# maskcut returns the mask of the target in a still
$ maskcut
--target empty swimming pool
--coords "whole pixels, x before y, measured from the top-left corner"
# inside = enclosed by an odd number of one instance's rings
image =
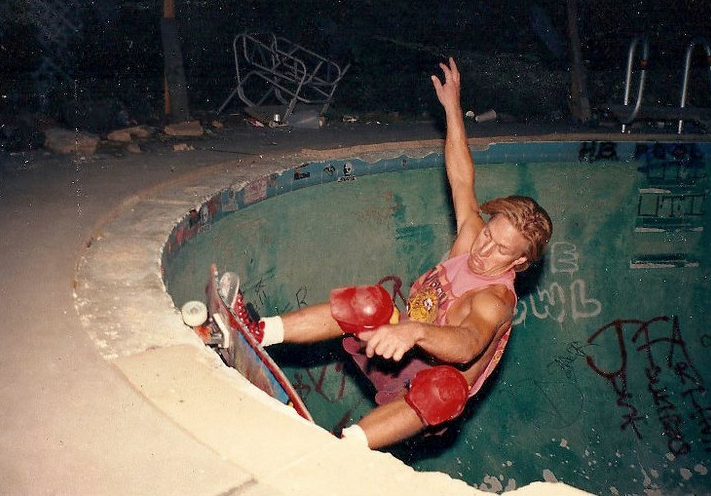
[[[446,437],[414,440],[391,448],[393,454],[419,469],[443,471],[484,489],[498,490],[518,488],[534,480],[559,480],[601,495],[658,492],[662,494],[708,493],[711,444],[711,400],[706,392],[711,369],[707,356],[711,341],[708,310],[711,288],[708,249],[711,223],[707,190],[711,147],[686,143],[568,143],[497,144],[474,152],[479,200],[519,193],[536,198],[549,212],[556,228],[545,261],[518,280],[519,298],[512,337],[499,369]],[[237,187],[226,188],[177,224],[164,250],[163,265],[168,288],[176,305],[202,297],[210,263],[240,274],[245,295],[263,315],[272,315],[325,300],[331,287],[375,282],[386,276],[397,276],[407,285],[442,258],[453,239],[454,227],[441,154],[433,153],[420,157],[387,157],[379,160],[343,159],[314,162]],[[319,425],[329,430],[356,421],[373,406],[369,386],[361,381],[337,342],[314,346],[281,346],[268,349],[296,386]]]

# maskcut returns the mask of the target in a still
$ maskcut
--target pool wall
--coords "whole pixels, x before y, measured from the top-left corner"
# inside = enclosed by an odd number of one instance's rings
[[[704,307],[709,294],[707,179],[709,150],[689,143],[567,143],[499,144],[474,152],[480,200],[517,193],[533,196],[549,210],[556,229],[545,262],[521,280],[514,334],[494,386],[472,404],[469,420],[457,426],[460,435],[423,446],[407,443],[391,451],[419,469],[440,470],[484,488],[493,477],[511,488],[540,478],[542,473],[597,493],[616,490],[625,493],[661,488],[671,492],[703,487],[711,443],[705,388],[711,374],[704,356],[709,320]],[[403,156],[371,162],[358,159],[316,161],[260,180],[243,190],[224,190],[177,228],[165,253],[168,286],[177,303],[198,298],[211,262],[240,274],[244,292],[263,314],[277,314],[326,299],[331,286],[377,282],[383,276],[399,276],[407,286],[423,271],[435,264],[452,244],[454,224],[440,152],[417,158]],[[331,430],[356,421],[374,405],[337,346],[271,348],[321,426]],[[201,233],[199,244],[179,254],[186,238]],[[471,455],[488,450],[484,461]],[[692,380],[697,393],[687,387]]]

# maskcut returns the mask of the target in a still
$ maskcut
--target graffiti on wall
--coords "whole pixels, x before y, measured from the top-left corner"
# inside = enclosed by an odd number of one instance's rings
[[[585,343],[575,340],[573,340],[566,345],[565,352],[558,355],[551,360],[547,365],[549,371],[554,368],[560,369],[568,379],[575,379],[575,369],[574,364],[578,361],[587,357],[586,348],[594,345],[595,344]]]
[[[635,157],[644,160],[645,165],[639,168],[639,172],[644,173],[648,184],[693,184],[706,177],[705,168],[705,154],[697,144],[689,143],[656,143],[652,145],[641,143],[636,145]]]
[[[616,395],[616,404],[623,410],[620,430],[631,430],[638,439],[643,439],[643,426],[649,418],[656,418],[661,426],[669,451],[676,456],[689,453],[696,440],[700,440],[703,450],[711,453],[711,403],[706,397],[706,385],[690,355],[677,317],[661,316],[648,320],[615,320],[602,327],[590,336],[588,343],[593,344],[606,338],[617,345],[617,366],[603,365],[602,360],[588,353],[586,362],[594,372],[609,382]],[[641,398],[635,396],[630,387],[629,375],[635,372],[634,368],[641,369],[646,385],[646,389],[653,406],[654,412],[640,411]],[[673,390],[681,394],[672,394]]]
[[[298,372],[294,374],[293,386],[302,398],[306,400],[312,393],[316,394],[331,403],[336,403],[344,398],[346,382],[346,376],[343,363],[339,361],[334,363],[304,368],[304,373]],[[291,296],[288,301],[281,300],[277,301],[269,295],[269,285],[265,278],[260,278],[251,288],[256,297],[254,302],[262,309],[267,308],[273,309],[275,314],[281,314],[308,306],[308,287],[300,286]]]
[[[579,253],[576,245],[568,242],[556,242],[551,245],[550,254],[550,272],[560,280],[556,280],[546,287],[537,286],[535,290],[518,301],[513,323],[515,325],[525,322],[527,318],[534,317],[541,320],[550,319],[562,324],[568,316],[574,321],[591,318],[599,315],[602,309],[601,301],[589,297],[585,280],[581,278],[575,278],[574,274],[579,271]]]
[[[299,393],[302,398],[306,399],[312,391],[331,403],[336,403],[342,400],[345,396],[346,376],[343,362],[336,362],[334,363],[305,369],[305,374],[299,372],[295,373],[295,380],[294,387]]]
[[[590,142],[582,142],[578,154],[578,160],[581,162],[594,162],[598,160],[618,160],[617,148],[617,144],[613,142],[601,142],[594,141]]]

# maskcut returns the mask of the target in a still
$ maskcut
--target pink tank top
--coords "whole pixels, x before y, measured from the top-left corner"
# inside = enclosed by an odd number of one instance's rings
[[[514,287],[515,272],[511,270],[499,276],[485,276],[476,274],[471,271],[468,265],[469,254],[465,253],[451,258],[440,264],[421,276],[411,287],[408,299],[407,312],[409,318],[417,321],[442,325],[446,323],[446,315],[448,310],[455,301],[465,293],[472,290],[493,285],[502,284],[510,290],[516,303],[517,299]],[[469,397],[477,393],[498,364],[502,356],[510,335],[511,326],[495,344],[496,348],[489,363],[470,389]]]
[[[502,275],[493,277],[476,275],[468,268],[468,254],[463,254],[449,259],[433,268],[421,276],[411,287],[407,304],[407,318],[414,320],[441,325],[445,323],[447,311],[454,302],[466,292],[475,289],[503,283],[515,296],[514,285],[515,271],[510,271]],[[397,366],[391,362],[382,367],[367,358],[363,352],[363,343],[353,337],[346,337],[343,342],[344,347],[377,389],[376,402],[381,405],[388,402],[398,395],[407,382],[413,378],[419,371],[434,365],[432,361],[415,358]],[[476,394],[499,362],[509,338],[510,327],[495,345],[496,349],[489,363],[470,389],[469,397]]]
[[[421,276],[411,287],[408,299],[408,307],[407,312],[410,319],[422,322],[444,325],[447,311],[454,302],[466,292],[483,287],[499,284],[506,285],[516,299],[514,287],[515,272],[512,270],[499,276],[484,276],[473,273],[468,266],[468,254],[463,254],[449,259],[433,268]]]

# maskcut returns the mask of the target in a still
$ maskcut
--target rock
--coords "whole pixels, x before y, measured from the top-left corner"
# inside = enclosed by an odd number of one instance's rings
[[[176,151],[188,151],[195,150],[193,146],[186,143],[179,143],[173,145],[173,150]]]
[[[110,141],[125,143],[129,143],[132,141],[132,137],[128,130],[124,129],[119,129],[121,130],[116,130],[111,132],[107,135],[107,139]]]
[[[107,138],[110,141],[125,143],[130,143],[133,138],[147,138],[155,134],[155,130],[147,126],[141,125],[139,126],[135,126],[119,129],[108,133]]]
[[[167,135],[174,136],[201,136],[205,133],[199,121],[187,121],[179,123],[173,124],[165,126],[164,131]]]
[[[93,155],[100,141],[98,136],[91,134],[59,128],[51,128],[45,131],[45,147],[57,153],[66,154],[89,155]]]
[[[142,153],[140,146],[134,143],[131,143],[127,145],[126,150],[130,153],[134,154],[138,154]]]
[[[140,138],[146,138],[150,137],[155,134],[155,129],[148,126],[142,125],[138,125],[140,126],[135,126],[124,129],[127,132],[133,137]]]
[[[308,129],[318,129],[324,126],[325,122],[325,117],[320,115],[318,111],[310,109],[308,110],[298,110],[293,112],[289,117],[288,124],[295,128]]]

